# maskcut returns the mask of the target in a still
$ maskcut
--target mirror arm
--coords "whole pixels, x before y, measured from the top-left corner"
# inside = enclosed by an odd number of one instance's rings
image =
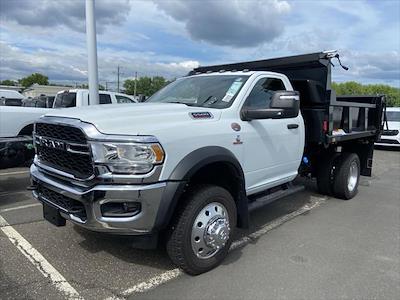
[[[243,109],[240,114],[242,120],[245,121],[251,121],[252,119],[248,117],[248,111],[250,111],[246,108],[247,109]]]

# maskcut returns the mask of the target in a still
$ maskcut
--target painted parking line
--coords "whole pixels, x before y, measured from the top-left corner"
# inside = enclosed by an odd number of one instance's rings
[[[0,173],[0,176],[7,176],[18,175],[25,174],[29,174],[29,171],[16,171],[12,172]]]
[[[50,280],[57,290],[64,294],[68,299],[83,299],[79,294],[69,283],[48,261],[21,235],[0,215],[0,229],[7,237],[14,246],[39,270],[42,275]]]
[[[1,209],[0,212],[1,213],[12,211],[23,209],[39,206],[42,204],[40,203],[33,203],[31,204],[23,205],[15,207],[5,208],[6,209]]]
[[[106,300],[120,300],[125,299],[130,296],[138,293],[142,293],[153,289],[169,281],[178,277],[183,274],[181,270],[177,268],[169,270],[153,277],[146,281],[139,283],[124,291],[117,296],[113,296],[105,299]]]
[[[317,197],[311,196],[311,201],[300,208],[299,209],[281,217],[267,224],[258,230],[232,243],[230,251],[244,246],[249,243],[257,239],[268,232],[277,227],[296,217],[305,213],[319,206],[326,201],[327,197]]]
[[[264,235],[270,231],[291,220],[298,216],[306,213],[311,210],[316,208],[326,201],[327,197],[317,197],[311,196],[311,201],[303,206],[297,210],[293,212],[283,216],[269,223],[262,227],[258,230],[232,243],[231,247],[229,251],[232,251],[238,248],[242,247],[260,237]],[[180,269],[176,268],[162,273],[144,282],[139,283],[128,289],[124,291],[117,296],[109,297],[104,300],[121,300],[126,298],[135,294],[146,292],[151,290],[163,284],[179,277],[183,273]]]

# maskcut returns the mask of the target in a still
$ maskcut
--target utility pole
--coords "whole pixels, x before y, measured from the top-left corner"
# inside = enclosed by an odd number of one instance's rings
[[[99,91],[98,76],[97,53],[96,28],[95,19],[95,5],[94,0],[86,0],[85,4],[86,20],[86,36],[87,40],[88,62],[88,74],[89,94],[90,104],[99,104]]]
[[[136,100],[137,85],[137,72],[135,72],[135,76],[134,87],[134,97]]]
[[[121,91],[120,90],[120,76],[125,74],[122,71],[121,73],[121,68],[118,64],[117,69],[117,92]],[[115,74],[115,72],[112,73]]]

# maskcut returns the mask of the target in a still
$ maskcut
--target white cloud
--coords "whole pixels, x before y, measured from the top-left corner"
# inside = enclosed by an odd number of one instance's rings
[[[48,76],[51,81],[69,81],[73,82],[77,81],[81,82],[87,80],[87,64],[86,53],[78,47],[69,46],[69,47],[60,48],[56,51],[39,50],[26,52],[21,48],[15,46],[11,46],[4,42],[0,42],[0,79],[17,79],[35,72],[43,73]],[[140,52],[118,51],[106,48],[98,52],[99,60],[99,78],[101,82],[110,81],[116,81],[116,76],[115,72],[118,65],[121,66],[122,80],[134,76],[135,72],[139,72],[139,76],[163,76],[169,79],[185,75],[194,67],[199,65],[198,61],[185,60],[182,58],[158,55],[150,52]],[[174,61],[166,64],[165,61]]]
[[[53,29],[57,27],[64,26],[79,32],[85,32],[85,2],[80,0],[70,1],[38,0],[2,0],[0,3],[0,15],[2,22],[7,22],[16,23],[22,26],[32,27],[49,28]],[[95,5],[97,24],[98,33],[103,33],[107,26],[120,24],[125,21],[131,8],[129,0],[96,0]]]
[[[255,46],[272,40],[282,34],[285,24],[281,18],[290,11],[290,6],[288,2],[279,0],[247,1],[233,0],[228,2],[224,1],[187,1],[175,0],[173,1],[155,1],[158,7],[175,20],[184,24],[186,30],[191,38],[195,40],[202,41],[215,45],[241,47],[245,48]]]
[[[158,63],[158,65],[164,66],[168,66],[173,68],[182,69],[182,68],[187,70],[189,71],[199,66],[199,62],[197,61],[190,60],[188,61],[184,61],[176,63],[175,62],[166,64],[164,63]]]

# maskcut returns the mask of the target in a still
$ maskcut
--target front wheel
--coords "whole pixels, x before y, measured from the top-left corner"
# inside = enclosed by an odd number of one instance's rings
[[[182,205],[175,218],[172,227],[172,232],[167,242],[167,251],[172,261],[187,273],[193,275],[201,274],[210,270],[219,265],[226,256],[232,241],[233,234],[236,224],[236,206],[232,197],[228,191],[220,187],[211,185],[197,185],[190,188],[181,201]]]

